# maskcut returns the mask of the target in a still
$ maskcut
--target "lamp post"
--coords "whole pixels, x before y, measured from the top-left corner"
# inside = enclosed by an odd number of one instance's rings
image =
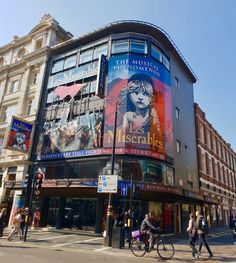
[[[112,193],[109,193],[108,207],[107,209],[106,228],[106,234],[104,242],[104,245],[110,247],[112,244],[112,233],[113,221],[113,217],[112,198]],[[115,156],[116,140],[116,136],[117,118],[117,107],[119,103],[119,102],[117,99],[115,106],[114,122],[113,127],[113,143],[112,148],[111,167],[111,174],[114,175],[114,166]]]

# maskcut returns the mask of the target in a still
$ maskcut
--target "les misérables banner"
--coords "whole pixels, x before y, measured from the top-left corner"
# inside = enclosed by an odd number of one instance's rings
[[[31,140],[32,130],[33,132],[33,125],[32,123],[18,117],[14,116],[12,116],[11,123],[8,131],[6,143],[4,148],[16,151],[22,152],[28,154],[29,152],[29,148]]]

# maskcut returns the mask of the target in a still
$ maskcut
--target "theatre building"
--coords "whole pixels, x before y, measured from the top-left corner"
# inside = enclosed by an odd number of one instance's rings
[[[112,194],[112,203],[115,217],[131,207],[134,218],[134,226],[140,222],[147,211],[153,211],[155,218],[167,233],[178,232],[186,228],[189,212],[203,205],[203,199],[199,194],[199,188],[194,111],[193,86],[197,78],[168,34],[160,28],[145,22],[135,21],[120,21],[105,26],[75,39],[70,40],[53,47],[51,58],[49,62],[43,88],[43,95],[32,157],[34,164],[34,170],[41,169],[45,174],[40,195],[34,197],[33,206],[41,207],[41,225],[62,228],[75,228],[94,231],[100,234],[104,229],[109,196],[98,185],[98,176],[111,174],[111,160],[114,137],[115,139],[114,173],[118,179],[118,191]]]

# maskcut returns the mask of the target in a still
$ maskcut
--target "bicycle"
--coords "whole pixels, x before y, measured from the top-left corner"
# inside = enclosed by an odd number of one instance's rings
[[[154,236],[154,248],[150,250],[149,249],[149,243],[150,242],[146,241],[145,235],[147,234],[143,234],[138,230],[132,232],[132,236],[130,248],[132,253],[137,257],[141,257],[150,252],[156,249],[159,256],[162,260],[167,260],[171,259],[174,255],[175,251],[174,246],[171,241],[164,239],[166,240],[162,240],[159,229],[158,231]]]

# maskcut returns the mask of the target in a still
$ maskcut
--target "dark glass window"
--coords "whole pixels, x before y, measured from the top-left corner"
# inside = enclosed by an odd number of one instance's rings
[[[66,176],[66,178],[78,178],[79,174],[78,176],[79,170],[79,163],[77,162],[73,162],[75,163],[67,163]]]
[[[129,50],[129,40],[127,39],[123,39],[125,40],[118,40],[113,42],[112,47],[112,53],[119,53],[128,52]]]
[[[99,166],[100,162],[98,161],[87,161],[85,162],[81,162],[79,168],[79,178],[93,178],[97,179],[98,178],[99,170]]]
[[[94,58],[92,59],[98,59],[102,54],[106,56],[107,54],[107,49],[108,51],[107,44],[106,42],[105,44],[97,46],[94,48]]]
[[[63,70],[64,62],[64,60],[61,60],[54,62],[52,69],[52,73],[53,73]]]
[[[83,50],[80,54],[80,57],[79,64],[81,64],[91,61],[93,57],[93,49],[89,49],[84,51]]]
[[[147,52],[147,45],[146,41],[138,40],[131,40],[130,43],[130,51],[132,52],[146,54]]]
[[[162,59],[162,61],[165,67],[169,70],[170,68],[170,62],[167,56],[163,54]]]
[[[77,66],[76,65],[77,55],[73,55],[73,56],[68,57],[65,59],[64,68],[65,69],[73,67]]]
[[[151,56],[161,62],[162,62],[162,55],[161,50],[157,48],[157,47],[152,45],[151,48]]]

